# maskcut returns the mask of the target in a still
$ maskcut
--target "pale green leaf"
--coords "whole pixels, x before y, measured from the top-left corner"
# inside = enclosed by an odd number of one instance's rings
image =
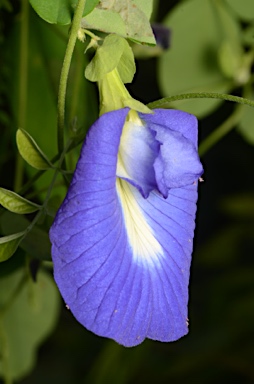
[[[240,31],[239,26],[230,13],[224,8],[222,3],[209,0],[189,0],[179,3],[165,19],[164,24],[172,30],[172,41],[170,49],[159,59],[159,70],[158,72],[160,84],[163,95],[170,96],[177,94],[196,92],[212,92],[229,93],[234,86],[234,80],[226,77],[220,67],[218,60],[218,53],[222,43],[225,41],[231,46],[240,48]],[[172,106],[195,114],[199,117],[205,116],[218,106],[221,101],[217,100],[195,100],[189,101],[184,100],[170,104]]]
[[[32,370],[36,362],[37,348],[53,330],[56,324],[59,312],[59,295],[56,287],[51,277],[43,272],[39,272],[36,284],[28,279],[20,289],[9,307],[8,302],[12,297],[23,278],[24,270],[19,270],[9,275],[2,278],[0,282],[0,305],[2,308],[7,304],[7,309],[1,316],[1,327],[0,332],[2,339],[0,345],[0,354],[2,358],[0,361],[0,376],[8,376],[13,380],[20,380]]]
[[[156,44],[152,30],[147,15],[150,15],[151,7],[150,1],[145,13],[142,9],[145,9],[144,1],[139,2],[139,1],[134,2],[133,0],[117,0],[110,2],[105,0],[100,2],[99,7],[95,8],[92,12],[83,19],[81,24],[83,28],[95,29],[107,33],[114,33],[137,42],[154,45]],[[140,3],[142,7],[139,7]]]
[[[82,19],[81,26],[87,29],[95,29],[103,32],[110,33],[116,33],[122,36],[126,36],[126,28],[124,22],[119,14],[113,11],[108,11],[101,9],[95,8],[89,15]]]
[[[24,235],[25,231],[21,232],[6,236],[2,237],[0,237],[0,262],[6,261],[7,260],[14,254],[18,247],[21,240]]]
[[[148,20],[150,19],[153,9],[153,0],[133,0],[133,2],[146,16]]]
[[[124,39],[116,35],[111,35],[107,36],[104,40],[103,44],[97,49],[95,55],[91,61],[87,66],[85,71],[85,75],[88,80],[93,81],[98,81],[103,78],[106,74],[110,72],[117,67],[118,64],[123,53],[124,47]]]
[[[51,169],[52,165],[45,154],[44,154],[35,141],[29,134],[29,133],[22,129],[18,129],[17,131],[16,138],[18,149],[21,155],[27,162],[29,164],[35,168],[41,170]]]
[[[115,4],[115,11],[119,12],[126,26],[126,37],[138,42],[150,44],[154,45],[156,44],[149,20],[143,11],[131,0],[118,0]]]
[[[107,36],[104,40],[103,44],[97,50],[93,58],[86,68],[85,73],[86,78],[92,81],[98,81],[102,79],[106,74],[112,71],[117,68],[121,78],[124,83],[132,81],[135,71],[135,66],[134,57],[131,49],[127,41],[123,38],[114,34]]]
[[[126,40],[124,40],[124,49],[121,57],[118,64],[117,68],[120,76],[124,84],[125,83],[131,83],[133,80],[134,75],[136,71],[136,67],[133,52],[131,48]]]
[[[20,214],[28,214],[39,210],[40,206],[24,198],[12,191],[2,188],[0,188],[0,203],[3,207],[12,212]]]

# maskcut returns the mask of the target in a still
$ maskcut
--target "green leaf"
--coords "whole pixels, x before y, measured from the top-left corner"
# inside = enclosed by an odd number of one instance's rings
[[[131,39],[137,42],[155,45],[156,43],[150,24],[149,20],[144,12],[138,7],[138,3],[131,0],[118,0],[116,3],[115,9],[119,12],[126,26],[126,37]]]
[[[217,55],[223,41],[227,41],[228,44],[240,47],[240,30],[238,25],[234,19],[223,6],[221,2],[215,2],[208,0],[187,0],[178,4],[170,13],[166,18],[163,23],[173,31],[171,48],[159,59],[159,68],[158,73],[161,89],[164,96],[171,96],[176,94],[196,92],[213,92],[228,93],[233,88],[234,84],[233,79],[227,79],[223,73],[219,65]],[[207,115],[222,102],[218,100],[201,100],[187,101],[186,100],[172,103],[172,107],[175,107],[197,115],[200,117]]]
[[[131,48],[126,40],[124,40],[124,47],[122,55],[120,58],[117,68],[120,76],[124,84],[128,83],[132,83],[134,75],[136,71],[136,67],[133,52]]]
[[[73,9],[69,0],[47,0],[43,1],[39,0],[30,0],[30,3],[39,16],[43,19],[49,23],[64,24],[62,25],[70,24],[72,17],[73,13]]]
[[[146,16],[148,20],[150,19],[153,9],[153,0],[133,0],[133,2]]]
[[[154,36],[147,15],[150,15],[151,9],[151,2],[148,3],[148,7],[145,6],[144,1],[122,0],[116,0],[113,2],[104,1],[100,1],[99,7],[94,9],[92,12],[83,19],[81,24],[83,28],[90,29],[95,29],[107,33],[114,33],[126,38],[128,38],[136,42],[154,45],[156,44]],[[146,12],[142,11],[146,8]]]
[[[18,129],[17,131],[16,138],[18,149],[21,155],[27,162],[29,164],[35,168],[40,170],[44,170],[52,168],[53,166],[47,158],[48,157],[44,154],[35,141],[29,134],[29,133],[22,129]]]
[[[7,305],[7,310],[1,315],[0,322],[0,333],[1,337],[0,348],[0,376],[8,376],[13,380],[20,380],[32,370],[36,362],[37,349],[41,343],[45,340],[55,327],[59,313],[59,295],[56,287],[51,277],[43,272],[38,272],[36,284],[29,280],[22,285],[21,281],[25,277],[22,269],[12,274],[1,279],[0,284],[0,306],[3,307]],[[16,288],[20,288],[17,295],[15,295]],[[12,304],[8,306],[8,301]],[[10,299],[14,296],[14,300]]]
[[[20,214],[28,214],[39,210],[40,206],[24,198],[12,191],[2,188],[0,188],[0,203],[3,207],[12,212]]]
[[[81,26],[86,29],[93,29],[108,33],[116,33],[121,36],[126,36],[126,29],[125,24],[120,15],[113,11],[108,11],[101,9],[95,8],[89,15],[82,19]]]
[[[253,0],[241,0],[243,1],[235,0],[226,0],[226,2],[234,11],[240,18],[246,21],[252,21],[254,17],[254,11],[253,4]]]
[[[83,14],[83,16],[85,16],[92,12],[95,7],[97,6],[100,0],[86,0],[85,6]],[[76,0],[76,4],[77,4],[77,0]]]
[[[107,36],[104,40],[103,45],[97,48],[95,55],[91,61],[87,66],[85,72],[85,77],[89,80],[94,82],[98,81],[103,78],[106,74],[110,72],[117,67],[118,64],[123,53],[124,47],[124,39],[116,35],[111,35]]]
[[[244,138],[248,143],[254,145],[254,123],[253,125],[254,117],[254,109],[246,106],[243,107],[243,112],[242,117],[237,128],[238,131]],[[253,93],[251,99],[254,100],[254,95]]]
[[[242,58],[242,53],[244,52],[238,52],[232,44],[228,41],[223,41],[219,47],[218,56],[220,67],[225,76],[229,78],[233,78],[236,77],[239,70],[241,66]]]
[[[20,247],[28,254],[34,258],[41,260],[51,261],[51,244],[49,240],[48,233],[39,227],[38,226],[34,226],[21,242]],[[8,235],[14,232],[18,232],[25,231],[30,223],[24,216],[17,215],[13,213],[7,211],[0,217],[0,224],[3,234]]]
[[[18,247],[20,242],[21,242],[23,235],[24,237],[25,231],[17,233],[7,236],[1,237],[0,240],[0,262],[6,261],[7,260],[14,254]]]
[[[94,82],[100,80],[108,73],[112,71],[116,68],[118,69],[121,78],[124,83],[131,82],[133,78],[135,71],[135,66],[134,57],[131,49],[127,41],[123,38],[119,36],[113,34],[107,36],[104,40],[103,44],[97,50],[92,60],[88,65],[85,71],[85,75],[87,79]]]
[[[30,0],[30,3],[39,16],[43,19],[49,23],[56,24],[66,25],[71,23],[74,11],[77,4],[77,0]],[[86,0],[85,8],[83,14],[84,16],[90,13],[99,2],[99,0]]]

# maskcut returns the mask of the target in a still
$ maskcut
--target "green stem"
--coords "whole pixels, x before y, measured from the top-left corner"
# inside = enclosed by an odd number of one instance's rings
[[[243,107],[242,105],[238,105],[233,113],[218,127],[205,139],[203,140],[199,146],[199,155],[202,156],[214,145],[222,138],[234,128],[240,120],[242,116],[243,111]]]
[[[40,170],[30,179],[29,180],[18,192],[20,195],[24,195],[33,185],[35,181],[37,181],[45,172],[45,170]],[[67,150],[64,151],[65,154],[70,152],[73,149],[83,142],[85,135],[82,135],[77,141],[73,140],[69,143],[71,144],[67,146]],[[60,159],[61,155],[59,153],[53,157],[50,161],[53,164],[57,162]],[[62,170],[58,169],[60,168],[59,165],[57,169],[63,174],[66,174],[62,168]]]
[[[204,92],[200,93],[189,93],[176,95],[169,97],[164,98],[154,102],[149,103],[147,106],[152,109],[161,107],[165,108],[169,107],[169,103],[176,101],[187,99],[202,99],[200,98],[222,99],[220,100],[235,102],[239,104],[243,104],[252,107],[254,107],[254,101],[252,101],[246,98],[231,95],[227,94],[215,93]]]
[[[50,199],[51,193],[56,182],[57,177],[59,172],[60,172],[61,166],[64,160],[66,154],[71,144],[71,141],[69,141],[63,151],[60,157],[59,162],[59,168],[60,169],[56,168],[51,182],[47,191],[46,197],[40,210],[25,230],[23,236],[21,240],[22,241],[33,228],[35,225],[39,220],[44,213],[45,213],[49,199]]]
[[[60,78],[58,98],[58,152],[62,153],[64,146],[64,137],[65,115],[65,105],[66,95],[67,83],[71,61],[76,41],[78,32],[84,9],[86,0],[79,0],[76,8],[71,28],[71,30],[66,50],[62,68]]]
[[[80,99],[80,88],[82,84],[80,80],[79,76],[75,76],[73,80],[72,92],[72,96],[70,108],[70,117],[72,122],[75,117],[77,113],[78,106]],[[78,73],[82,73],[83,65],[84,65],[83,60],[84,53],[81,57],[81,52],[78,50],[75,51],[76,55],[76,65],[75,72]]]
[[[28,44],[29,22],[29,4],[28,0],[22,0],[21,7],[21,21],[20,44],[20,48],[19,71],[19,85],[18,108],[18,127],[24,128],[26,123],[27,101],[27,89],[28,67]],[[17,156],[15,172],[14,186],[14,190],[17,191],[19,190],[22,184],[24,168],[24,161],[18,152]]]
[[[87,35],[92,39],[97,40],[102,40],[102,39],[90,31],[86,29],[83,29],[83,32]]]
[[[3,373],[5,384],[12,384],[12,380],[9,367],[9,357],[7,340],[4,329],[2,321],[4,316],[8,309],[9,309],[20,293],[28,279],[28,275],[24,274],[12,293],[9,299],[0,309],[0,360],[2,364],[3,368]],[[48,189],[47,195],[43,205],[44,210],[47,205],[49,199],[59,171],[60,170],[56,169],[51,183]],[[36,223],[40,218],[43,213],[43,208],[37,214],[34,219],[26,229],[24,232],[23,238],[28,234]],[[65,155],[69,148],[71,142],[69,142],[66,147],[63,151],[59,160],[59,169],[64,159]]]

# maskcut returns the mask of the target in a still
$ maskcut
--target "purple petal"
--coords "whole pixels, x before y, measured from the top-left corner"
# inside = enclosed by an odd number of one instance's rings
[[[153,115],[142,115],[143,119],[148,125],[150,130],[154,131],[156,140],[161,144],[159,154],[154,163],[155,175],[159,191],[161,192],[164,197],[168,197],[168,190],[172,188],[176,188],[192,184],[196,182],[203,172],[203,169],[198,156],[197,149],[197,119],[192,115],[181,111],[171,110],[156,110]]]
[[[155,124],[163,126],[180,133],[186,138],[190,140],[194,145],[197,150],[197,133],[198,135],[197,126],[197,120],[195,116],[185,112],[177,110],[169,109],[156,109],[153,114],[139,114],[145,120],[148,125]]]
[[[133,185],[138,188],[143,197],[147,198],[150,192],[157,187],[153,165],[159,152],[159,142],[155,140],[155,133],[147,127],[143,125],[138,125],[137,123],[130,121],[125,124],[121,138],[119,150],[121,161],[118,161],[117,172],[117,176],[128,181]],[[138,122],[141,123],[141,122],[138,118]]]
[[[102,115],[91,128],[84,144],[68,194],[57,215],[50,232],[55,279],[63,297],[75,317],[88,329],[101,336],[109,337],[126,346],[134,346],[140,343],[146,338],[162,341],[173,341],[188,333],[187,318],[188,286],[197,195],[197,183],[169,190],[167,199],[163,198],[158,191],[152,191],[146,200],[135,187],[124,180],[116,178],[117,157],[122,130],[129,109],[122,109]],[[146,120],[147,126],[152,116],[155,116],[151,124],[158,124],[156,113]],[[176,121],[170,129],[178,131]],[[163,118],[167,115],[163,113],[160,124],[164,124]],[[167,122],[172,117],[169,112]],[[182,126],[178,130],[182,134]]]

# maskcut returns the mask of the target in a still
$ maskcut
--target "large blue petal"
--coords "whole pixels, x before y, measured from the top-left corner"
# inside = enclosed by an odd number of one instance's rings
[[[128,110],[124,109],[102,115],[91,128],[86,138],[68,194],[57,215],[50,232],[55,279],[66,303],[76,318],[88,329],[99,335],[111,338],[126,346],[133,346],[139,344],[146,338],[163,341],[173,341],[188,333],[187,314],[189,270],[191,257],[197,194],[197,183],[179,188],[170,189],[167,200],[163,198],[159,192],[153,191],[146,200],[135,187],[124,180],[116,179],[116,173],[118,149],[123,126]]]

